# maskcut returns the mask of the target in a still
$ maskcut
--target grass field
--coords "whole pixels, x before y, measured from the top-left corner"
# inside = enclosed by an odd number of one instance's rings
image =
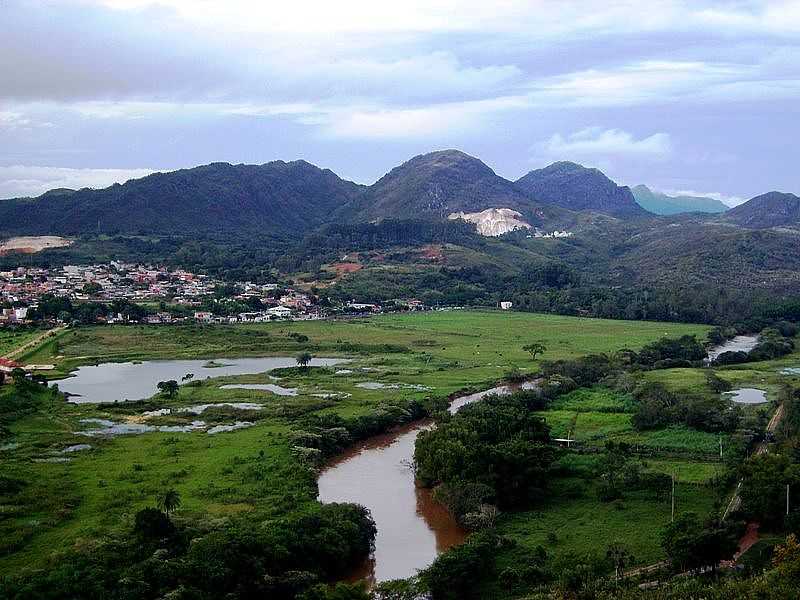
[[[594,484],[578,478],[566,478],[557,483],[563,488],[554,492],[553,497],[558,499],[556,506],[546,506],[538,511],[507,514],[500,519],[499,531],[517,541],[519,549],[502,558],[512,565],[519,553],[530,552],[541,545],[550,553],[595,554],[616,539],[623,542],[635,556],[636,562],[646,564],[660,560],[663,556],[657,542],[661,530],[670,521],[670,500],[653,500],[641,492],[628,493],[624,500],[605,503],[598,501]],[[677,513],[692,511],[705,515],[713,506],[713,495],[706,487],[688,484],[681,484],[676,487],[676,509]]]
[[[0,328],[0,356],[4,356],[22,345],[42,334],[42,330],[30,329],[32,330],[12,330],[4,328]]]
[[[254,520],[284,515],[315,500],[315,477],[292,456],[290,435],[306,415],[329,412],[345,416],[370,414],[430,396],[446,396],[461,389],[482,389],[502,378],[512,367],[533,373],[538,367],[521,346],[539,340],[548,348],[541,359],[557,359],[637,347],[661,337],[695,334],[702,338],[709,328],[695,325],[613,321],[490,311],[452,311],[384,316],[350,321],[318,321],[232,326],[108,326],[70,330],[24,357],[30,363],[55,363],[58,368],[54,375],[62,375],[79,365],[128,360],[293,355],[306,348],[318,356],[347,356],[354,374],[337,377],[333,369],[311,369],[308,374],[282,373],[280,385],[299,388],[298,396],[282,397],[245,390],[220,390],[222,382],[261,383],[272,381],[264,373],[184,385],[176,399],[153,398],[145,407],[71,405],[59,399],[47,399],[37,412],[11,423],[9,438],[0,440],[3,473],[29,482],[13,503],[0,497],[4,515],[0,523],[0,572],[44,565],[52,554],[128,526],[135,511],[151,503],[158,490],[177,488],[183,500],[180,518],[217,519],[238,512],[252,512]],[[142,410],[233,401],[262,401],[268,405],[262,414],[252,415],[256,426],[213,436],[206,433],[151,433],[89,440],[72,432],[85,428],[80,419],[104,418],[131,423],[143,423]],[[593,493],[548,508],[545,525],[529,523],[525,513],[510,518],[508,526],[523,544],[531,545],[553,528],[560,530],[564,549],[579,544],[591,510],[614,511],[604,516],[609,531],[634,532],[629,518],[664,508],[631,501],[628,511],[598,505]],[[601,443],[606,435],[632,435],[628,399],[596,390],[567,396],[547,417],[557,435],[575,419],[575,435]],[[428,390],[407,388],[372,390],[356,386],[367,381],[426,386]],[[172,414],[143,422],[162,424],[184,423],[192,417]],[[642,535],[642,558],[658,554],[657,542]],[[93,449],[68,455],[56,454],[68,445],[90,443]],[[217,418],[232,420],[242,415],[223,410]],[[68,457],[70,462],[40,462]]]

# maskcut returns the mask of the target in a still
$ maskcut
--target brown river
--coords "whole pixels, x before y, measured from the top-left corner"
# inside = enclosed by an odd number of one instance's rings
[[[323,502],[350,502],[360,504],[369,509],[377,527],[374,553],[352,578],[367,580],[369,584],[408,577],[431,564],[439,553],[463,541],[466,535],[443,506],[434,501],[430,490],[416,486],[413,468],[413,459],[415,440],[420,432],[434,426],[431,420],[422,420],[358,444],[332,462],[319,476],[319,499]],[[491,394],[505,395],[512,391],[512,386],[499,386],[482,392],[457,397],[450,405],[450,412],[455,412],[461,407]],[[533,384],[522,384],[523,389]]]

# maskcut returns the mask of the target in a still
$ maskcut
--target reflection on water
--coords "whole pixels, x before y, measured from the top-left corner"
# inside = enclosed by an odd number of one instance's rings
[[[205,428],[207,424],[203,421],[193,421],[189,424],[185,425],[172,425],[156,426],[139,423],[116,423],[112,421],[104,419],[93,419],[83,419],[79,422],[89,425],[95,425],[95,427],[82,431],[76,432],[77,435],[83,435],[89,437],[114,437],[120,435],[132,435],[153,432],[176,433],[187,433],[196,430]]]
[[[759,336],[755,335],[742,335],[733,338],[720,345],[712,347],[708,351],[708,355],[707,362],[712,362],[717,359],[720,355],[726,352],[749,352],[757,345]]]
[[[80,367],[69,378],[58,381],[60,390],[70,395],[69,401],[75,403],[97,403],[130,400],[139,400],[151,397],[157,392],[157,382],[169,380],[181,380],[188,373],[193,374],[195,380],[204,378],[262,373],[274,369],[296,366],[296,359],[291,357],[224,359],[224,363],[204,360],[163,360],[139,362],[111,363]],[[310,366],[331,366],[348,361],[342,359],[316,358],[311,361]]]
[[[439,553],[463,541],[466,535],[443,506],[433,500],[431,491],[416,485],[412,463],[416,438],[420,432],[434,426],[431,420],[424,420],[410,425],[393,432],[372,438],[354,447],[339,457],[321,473],[318,483],[320,502],[355,502],[369,509],[377,526],[374,554],[353,576],[372,583],[408,577],[431,564]],[[466,404],[480,400],[490,394],[506,395],[512,392],[515,386],[500,386],[485,391],[460,397],[451,402],[450,411],[454,412]],[[518,387],[530,389],[536,385],[532,382]]]
[[[763,390],[752,388],[740,388],[726,393],[723,395],[736,403],[745,404],[761,404],[767,402],[766,392]]]
[[[267,391],[280,396],[296,396],[298,392],[298,388],[287,388],[274,384],[227,384],[220,386],[223,389],[239,389],[250,390]]]

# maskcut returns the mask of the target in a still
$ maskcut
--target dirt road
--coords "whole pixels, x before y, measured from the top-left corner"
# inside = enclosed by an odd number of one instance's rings
[[[2,357],[11,360],[15,359],[31,349],[34,348],[40,344],[45,340],[56,335],[66,328],[62,326],[44,332],[40,335],[30,340],[21,346],[16,348]]]

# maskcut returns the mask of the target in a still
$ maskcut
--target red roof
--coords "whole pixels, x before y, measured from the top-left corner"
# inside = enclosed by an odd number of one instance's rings
[[[23,366],[21,364],[9,359],[4,358],[0,358],[0,366],[8,367],[11,368],[15,368]]]

